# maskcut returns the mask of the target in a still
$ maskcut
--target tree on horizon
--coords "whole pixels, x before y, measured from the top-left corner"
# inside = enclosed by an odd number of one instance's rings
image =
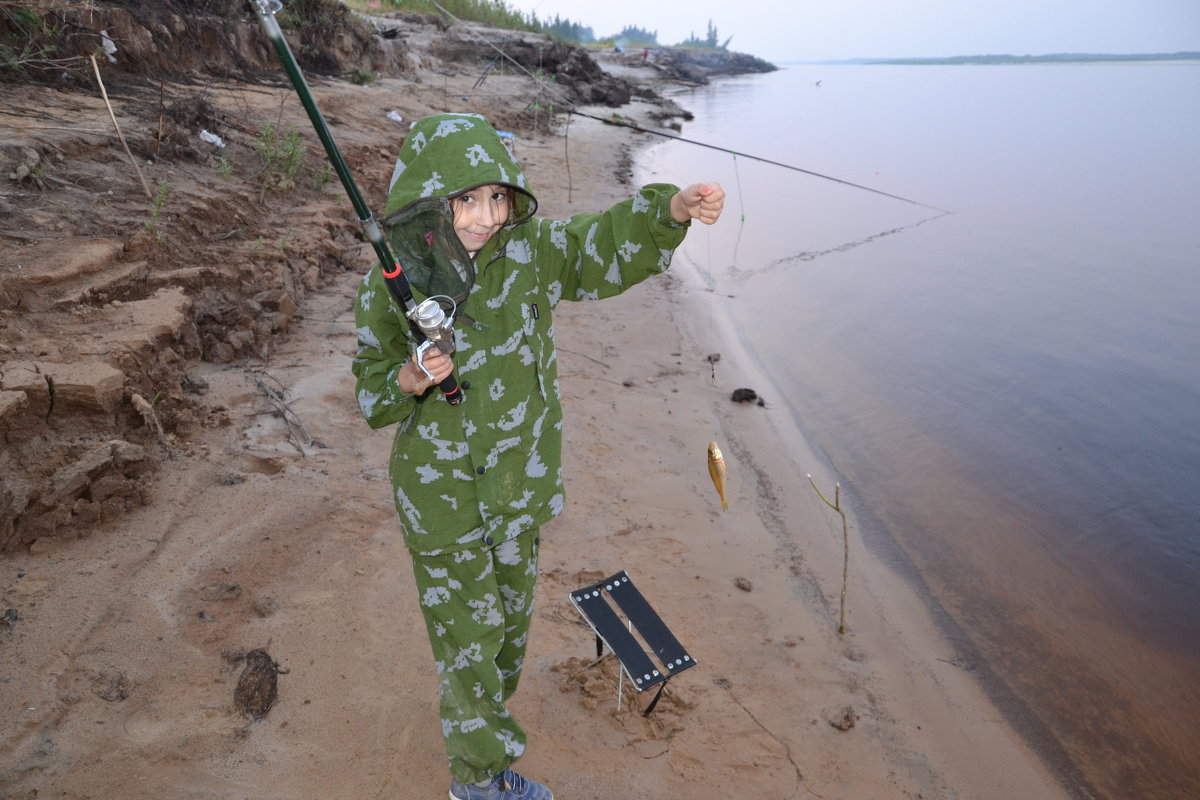
[[[556,14],[553,22],[541,23],[541,31],[554,38],[582,43],[590,43],[596,41],[593,30],[590,26],[585,26],[581,23],[576,23],[568,19],[562,19]]]
[[[648,31],[635,25],[627,25],[621,31],[610,38],[613,40],[636,46],[660,46],[657,37],[657,31]]]
[[[732,38],[732,35],[722,44],[718,44],[718,36],[717,29],[710,18],[708,22],[707,32],[704,39],[697,38],[694,32],[690,32],[689,38],[681,42],[679,46],[718,50],[726,50],[729,42]]]

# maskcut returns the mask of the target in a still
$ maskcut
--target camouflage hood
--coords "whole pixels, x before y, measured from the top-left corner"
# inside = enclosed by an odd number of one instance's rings
[[[538,206],[523,173],[495,130],[482,116],[474,114],[442,114],[425,117],[415,124],[402,145],[390,184],[386,213],[391,214],[423,198],[450,198],[484,184],[502,184],[513,188],[509,227],[531,219]]]
[[[476,267],[454,230],[450,198],[484,184],[501,184],[511,188],[510,216],[499,236],[506,236],[513,227],[532,218],[538,204],[527,188],[525,176],[493,127],[482,116],[471,114],[444,114],[423,118],[414,125],[402,146],[390,185],[385,217],[381,220],[383,231],[412,288],[423,297],[444,297],[452,300],[440,301],[448,313],[465,300],[476,278]]]

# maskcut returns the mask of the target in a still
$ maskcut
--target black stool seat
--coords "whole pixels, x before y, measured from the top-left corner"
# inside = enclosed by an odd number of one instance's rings
[[[633,583],[626,571],[622,570],[607,579],[571,592],[569,596],[572,603],[597,634],[597,657],[602,656],[604,644],[615,654],[632,684],[639,693],[652,686],[661,684],[658,692],[643,714],[647,717],[654,708],[668,680],[676,674],[694,665],[696,661],[683,647]],[[623,613],[629,626],[617,615],[617,610]]]

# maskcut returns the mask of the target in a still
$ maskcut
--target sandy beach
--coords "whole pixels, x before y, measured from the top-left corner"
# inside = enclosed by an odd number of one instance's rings
[[[831,498],[837,478],[735,346],[715,300],[682,262],[667,274],[606,302],[560,305],[555,316],[565,410],[566,512],[544,529],[536,616],[522,684],[512,707],[531,738],[519,770],[551,786],[562,800],[669,797],[1050,799],[1077,796],[993,704],[970,663],[960,657],[909,578],[864,544],[857,521],[850,516],[846,633],[837,633],[843,557],[842,520],[815,494],[806,474]],[[0,797],[337,799],[440,798],[448,786],[437,707],[435,674],[385,474],[392,431],[370,431],[358,413],[349,365],[355,346],[351,305],[360,274],[347,271],[314,289],[267,359],[197,364],[190,374],[208,383],[204,402],[221,420],[177,441],[148,486],[149,503],[78,538],[45,539],[4,556],[0,587],[6,607],[21,609],[21,622],[0,634]],[[617,673],[611,660],[584,671],[594,654],[594,637],[567,600],[567,593],[624,568],[699,663],[673,680],[653,715],[639,714],[649,699],[626,689],[618,710]],[[548,218],[596,210],[631,194],[621,166],[652,141],[623,129],[577,118],[568,129],[517,138],[516,153]],[[404,79],[385,78],[366,88],[324,83],[316,93],[340,121],[335,135],[372,159],[359,178],[379,198],[396,146],[379,108],[396,108],[407,120],[440,108]],[[233,705],[242,653],[264,647],[279,664],[278,698],[264,718],[251,723]],[[729,511],[722,511],[705,466],[708,442],[721,445],[729,471]],[[305,212],[321,218],[351,213],[335,187]],[[438,81],[437,97],[469,94],[473,74]],[[278,387],[287,399],[287,417],[269,403],[262,385]],[[755,388],[766,405],[733,403],[732,390]],[[650,107],[638,100],[621,113],[644,120]],[[261,98],[263,107],[279,108],[282,89]],[[288,104],[280,114],[302,125],[301,112]],[[359,244],[362,269],[372,265],[371,249]]]

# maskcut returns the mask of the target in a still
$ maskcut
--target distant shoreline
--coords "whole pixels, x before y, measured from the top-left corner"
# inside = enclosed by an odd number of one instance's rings
[[[902,58],[864,58],[829,61],[801,61],[788,63],[830,64],[945,65],[973,64],[980,65],[1038,63],[1128,62],[1200,60],[1200,51],[1184,51],[1172,53],[1124,54],[1104,54],[1070,53],[1038,55],[1021,55],[999,54],[958,56],[940,58],[928,57]]]

